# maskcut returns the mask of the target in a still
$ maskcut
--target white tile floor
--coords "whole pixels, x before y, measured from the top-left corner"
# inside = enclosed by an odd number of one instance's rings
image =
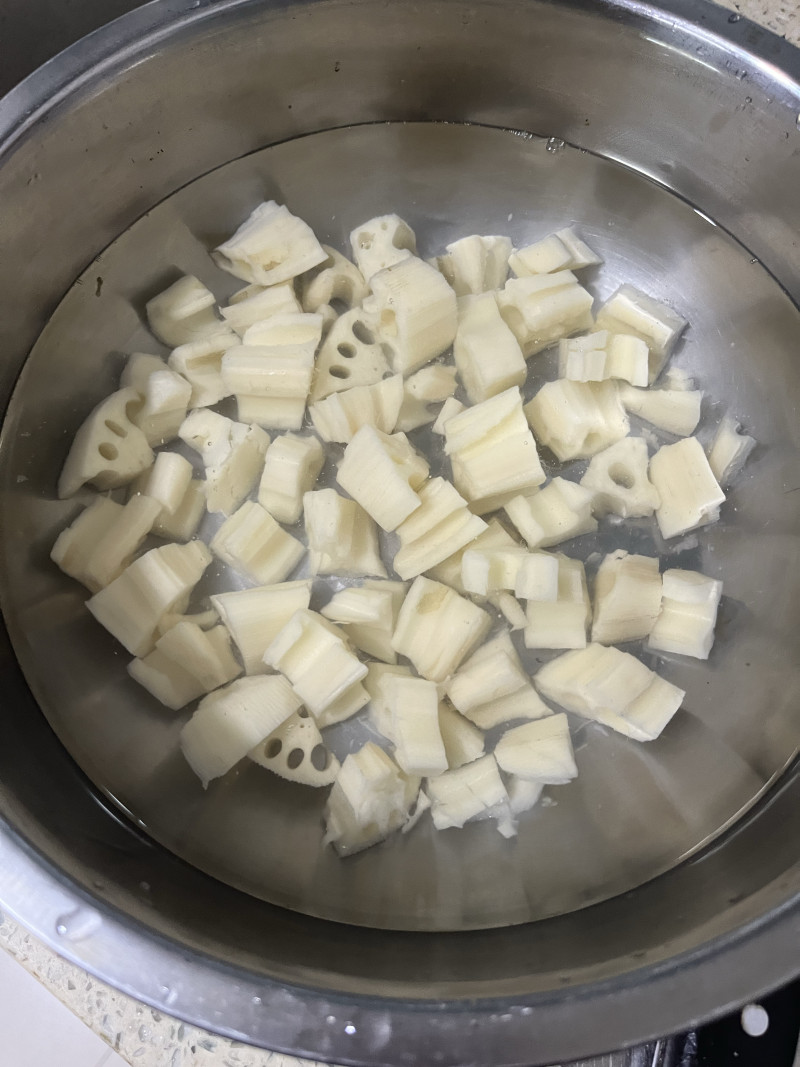
[[[0,1039],[2,1043],[0,1062],[5,1067],[84,1067],[126,1067],[126,1062],[43,986],[6,952],[0,949]]]

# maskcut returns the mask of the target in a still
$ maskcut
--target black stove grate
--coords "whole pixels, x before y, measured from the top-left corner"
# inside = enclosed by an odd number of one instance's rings
[[[583,1061],[571,1067],[800,1067],[800,979],[784,988],[760,999],[757,1004],[749,1006],[747,1024],[751,1032],[746,1032],[744,1011],[738,1011],[686,1034],[661,1040],[620,1053]],[[765,1026],[764,1033],[758,1033]]]

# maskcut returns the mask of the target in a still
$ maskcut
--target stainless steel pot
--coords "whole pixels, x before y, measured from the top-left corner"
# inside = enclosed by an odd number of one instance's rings
[[[800,519],[796,410],[800,391],[792,350],[800,287],[798,180],[800,176],[800,57],[781,40],[708,4],[674,2],[658,9],[633,3],[435,2],[321,0],[283,4],[238,0],[154,2],[63,52],[0,102],[0,390],[7,399],[31,347],[71,283],[117,236],[186,183],[250,152],[319,131],[384,121],[473,123],[557,138],[651,178],[730,233],[705,243],[715,255],[682,267],[700,294],[708,274],[735,328],[761,348],[704,364],[720,394],[745,397],[773,445],[764,480],[742,498],[744,534],[731,556],[749,576],[752,633],[766,633],[756,683],[746,691],[735,667],[716,697],[743,714],[747,701],[766,709],[763,727],[747,719],[747,751],[760,786],[771,781],[793,755],[798,724],[797,571]],[[85,314],[94,294],[65,301],[53,328],[23,374],[0,440],[2,599],[16,650],[3,634],[4,733],[0,754],[0,898],[4,907],[63,953],[114,984],[174,1014],[267,1047],[352,1063],[520,1064],[578,1057],[677,1031],[783,982],[798,971],[798,768],[793,764],[751,810],[707,847],[657,878],[588,907],[517,926],[459,932],[403,932],[325,921],[266,903],[213,879],[154,842],[81,772],[41,713],[17,662],[40,665],[28,680],[68,747],[78,744],[56,707],[84,708],[93,722],[108,692],[87,681],[88,652],[66,671],[62,639],[78,629],[75,592],[60,584],[45,562],[56,514],[49,499],[68,430],[112,379],[109,366],[98,372]],[[681,242],[665,223],[686,218],[670,206],[655,229],[679,266]],[[254,191],[238,183],[224,208],[234,219]],[[393,136],[392,146],[427,143],[425,126]],[[618,211],[619,180],[593,189]],[[118,246],[103,255],[123,279]],[[113,306],[123,319],[136,304],[130,297]],[[113,343],[108,314],[97,345]],[[103,771],[83,760],[96,781]],[[723,269],[712,265],[724,245]]]

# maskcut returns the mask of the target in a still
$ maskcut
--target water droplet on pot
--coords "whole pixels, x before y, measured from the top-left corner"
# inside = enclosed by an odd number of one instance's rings
[[[56,924],[56,931],[59,936],[69,941],[76,942],[89,937],[97,931],[102,925],[102,918],[97,912],[85,907],[78,907],[73,911],[58,918]]]
[[[344,1028],[345,1033],[349,1035],[354,1035],[357,1031],[355,1026],[351,1023],[347,1023]]]
[[[766,1032],[769,1026],[769,1016],[767,1012],[760,1004],[750,1003],[743,1008],[741,1014],[741,1024],[742,1028],[749,1036],[754,1038],[763,1036]]]
[[[563,139],[555,137],[550,137],[546,144],[546,150],[551,153],[557,153],[561,151],[567,146]]]
[[[742,18],[741,14],[737,13],[731,13],[728,18],[728,22],[732,24],[738,23]]]

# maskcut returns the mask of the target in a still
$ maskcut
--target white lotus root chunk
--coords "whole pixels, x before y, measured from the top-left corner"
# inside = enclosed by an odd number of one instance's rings
[[[146,496],[137,495],[132,497],[120,509],[113,520],[98,538],[84,560],[80,580],[94,593],[107,585],[120,574],[130,562],[152,528],[161,511],[161,505],[155,500]],[[53,551],[59,546],[57,541]]]
[[[417,492],[421,503],[397,528],[400,546],[393,559],[393,568],[402,579],[410,579],[439,564],[467,545],[487,529],[487,524],[468,509],[467,504],[450,482],[442,478],[434,478],[424,483]]]
[[[518,387],[513,387],[449,419],[445,428],[445,452],[450,457],[456,489],[468,500],[473,511],[482,514],[500,507],[515,496],[541,484],[545,479],[533,436],[527,424]]]
[[[509,807],[509,799],[494,757],[490,754],[457,768],[446,772],[428,781],[427,792],[431,802],[431,813],[434,825],[437,830],[463,826],[468,822],[478,819],[495,818],[498,823],[498,830],[506,837],[513,836],[516,831]]]
[[[160,356],[148,353],[134,352],[129,355],[120,376],[119,383],[119,389],[134,388],[143,400],[147,388],[147,382],[152,373],[166,369],[165,360]]]
[[[413,583],[400,610],[392,644],[398,653],[407,657],[421,676],[440,683],[456,670],[461,662],[486,634],[491,624],[491,618],[484,610],[444,585],[420,576]]]
[[[571,741],[567,717],[562,712],[538,721],[521,725],[508,730],[498,742],[494,751],[495,758],[501,770],[520,779],[554,785],[565,784],[577,777],[578,773]]]
[[[500,314],[495,294],[491,292],[476,296],[464,297],[458,302],[458,325],[454,343],[454,358],[462,382],[471,402],[479,403],[513,386],[522,386],[526,377],[526,363],[518,341]]]
[[[483,731],[515,719],[537,719],[552,713],[534,690],[514,648],[509,633],[503,632],[481,647],[464,663],[448,682],[447,696],[458,711]]]
[[[554,602],[559,598],[559,575],[562,569],[561,560],[567,558],[545,552],[531,552],[524,556],[516,573],[513,588],[516,596],[527,601],[533,600],[537,601]]]
[[[322,610],[323,616],[340,625],[353,645],[365,653],[388,664],[396,663],[397,655],[391,643],[399,611],[406,594],[406,585],[401,582],[376,579],[365,579],[361,587],[349,587],[338,592]]]
[[[271,584],[283,581],[299,563],[305,551],[304,546],[281,527],[261,505],[253,501],[246,501],[224,521],[210,543],[211,550],[221,560],[259,584]]]
[[[404,400],[404,383],[401,375],[395,375],[368,386],[358,386],[348,390],[334,393],[310,406],[309,411],[315,429],[324,441],[348,443],[362,426],[368,425],[389,435],[395,430]]]
[[[218,625],[220,618],[214,607],[202,611],[190,613],[178,612],[169,612],[162,616],[158,624],[157,630],[159,637],[165,634],[174,627],[183,622],[194,624],[204,631],[209,631]]]
[[[145,657],[132,660],[128,666],[128,673],[159,702],[173,710],[178,710],[206,692],[192,673],[184,668],[180,663],[161,653],[157,647]]]
[[[402,583],[396,583],[375,579],[370,585],[356,586],[348,586],[336,593],[321,612],[324,617],[338,624],[366,624],[383,630],[391,628],[393,615],[392,598],[388,590],[381,591],[382,586],[399,586],[403,588]]]
[[[526,613],[513,594],[505,590],[488,596],[488,602],[499,611],[513,632],[523,630],[527,623]]]
[[[465,591],[475,595],[485,597],[503,590],[514,590],[518,573],[523,562],[530,555],[523,547],[515,545],[503,548],[467,547],[461,558],[462,566],[462,584]]]
[[[229,305],[220,309],[227,326],[241,338],[251,326],[278,315],[290,315],[297,314],[304,310],[317,310],[302,307],[295,294],[293,284],[289,281],[267,287],[251,286],[232,297]]]
[[[440,436],[444,436],[445,432],[445,426],[448,420],[455,415],[465,410],[465,405],[463,404],[454,397],[449,397],[445,401],[440,410],[437,417],[432,426],[432,431]]]
[[[243,346],[283,348],[313,359],[321,340],[323,324],[322,316],[318,314],[301,312],[276,315],[255,323],[247,328],[242,338]]]
[[[661,609],[662,587],[658,558],[631,554],[623,550],[617,550],[605,556],[599,567],[595,580],[592,630],[591,635],[592,641],[604,644],[618,644],[647,637],[651,632]]]
[[[172,441],[177,435],[179,427],[185,418],[192,390],[191,384],[181,376],[170,370],[165,365],[164,369],[151,375],[149,379],[142,407],[135,417],[135,422],[144,433],[151,446],[163,445]]]
[[[685,693],[650,670],[635,657],[616,648],[591,643],[584,649],[567,652],[544,665],[534,677],[534,683],[542,694],[568,710],[606,725],[635,740],[644,741],[656,739],[680,707]]]
[[[551,547],[565,541],[597,530],[597,522],[592,513],[594,496],[592,491],[579,484],[557,476],[544,488],[529,494],[516,496],[505,505],[505,511],[511,521],[532,549]]]
[[[514,549],[520,547],[496,518],[491,518],[488,523],[487,528],[474,539],[469,545],[455,553],[435,567],[429,568],[428,575],[432,579],[450,586],[463,594],[467,592],[462,580],[463,564],[463,557],[468,548],[478,550],[504,549],[509,548]]]
[[[351,651],[341,630],[317,613],[306,609],[297,612],[278,633],[265,652],[264,659],[266,663],[286,676],[320,727],[328,726],[353,714],[368,702],[368,693],[360,683],[367,673],[367,668]]]
[[[533,780],[528,780],[512,775],[506,775],[506,787],[509,799],[509,805],[513,816],[518,816],[532,809],[538,802],[544,788],[543,783]]]
[[[702,447],[696,437],[687,437],[674,444],[662,446],[651,459],[649,470],[650,479],[659,495],[660,503],[655,515],[663,538],[671,538],[716,521],[719,516],[720,505],[725,501],[725,495],[715,478]]]
[[[624,333],[636,335],[646,342],[650,351],[649,364],[649,379],[652,383],[658,376],[682,331],[686,328],[687,322],[667,305],[656,300],[630,285],[622,285],[599,309],[596,319],[596,327],[615,333]]]
[[[334,393],[375,384],[391,373],[383,343],[376,336],[377,332],[373,317],[365,312],[363,308],[354,308],[340,316],[332,325],[320,348],[316,361],[315,374],[310,397],[312,403],[323,399]]]
[[[617,384],[613,381],[593,382],[575,382],[565,379],[559,379],[545,384],[523,409],[538,441],[550,448],[560,461],[591,457],[627,435],[629,431],[629,421],[620,400]]]
[[[269,287],[254,283],[249,283],[234,292],[229,298],[230,306],[247,300],[251,297],[257,295],[262,292],[267,288],[277,288],[277,286]],[[286,283],[294,290],[294,286],[293,282]]]
[[[369,289],[364,278],[358,268],[342,254],[327,245],[323,245],[327,258],[315,268],[299,280],[303,311],[314,312],[335,317],[336,313],[332,304],[343,304],[347,310],[359,306],[368,294]]]
[[[232,330],[224,330],[202,340],[188,343],[175,348],[168,358],[168,365],[174,371],[182,375],[190,384],[192,388],[189,404],[189,408],[211,407],[230,394],[223,381],[221,371],[221,365],[224,352],[238,344],[240,340]]]
[[[174,515],[182,504],[192,480],[193,470],[191,463],[178,453],[165,451],[157,454],[154,465],[142,474],[134,485],[136,491],[157,501],[161,507],[162,511],[168,515]]]
[[[660,613],[650,633],[647,644],[649,649],[689,656],[703,660],[707,659],[713,645],[718,608],[723,586],[722,582],[693,571],[670,569],[663,573],[663,594]]]
[[[594,494],[593,505],[594,513],[600,517],[611,512],[624,518],[651,516],[660,503],[659,495],[649,479],[648,472],[649,459],[647,445],[643,438],[625,437],[592,458],[580,484]]]
[[[378,272],[416,254],[416,239],[413,231],[398,215],[383,215],[369,220],[354,229],[350,235],[350,243],[356,264],[363,278],[368,282]]]
[[[253,420],[263,425],[273,425],[275,419],[279,429],[300,429],[314,370],[314,356],[322,334],[322,316],[302,313],[295,315],[278,315],[250,327],[245,333],[242,344],[225,352],[222,359],[221,374],[227,390],[236,395],[241,418],[243,405],[251,405],[250,411],[261,409],[259,417]],[[268,401],[265,405],[258,404],[260,400]]]
[[[396,420],[396,428],[404,433],[435,421],[437,413],[431,410],[431,405],[441,403],[452,396],[456,388],[456,368],[439,364],[424,367],[405,380],[402,404]]]
[[[331,843],[340,856],[351,855],[378,843],[408,823],[415,809],[419,793],[419,779],[405,774],[387,753],[372,742],[367,742],[359,751],[349,754],[344,760],[325,807],[326,843]]]
[[[415,676],[410,667],[395,663],[370,661],[363,684],[369,696],[369,720],[375,730],[389,741],[393,741],[391,708],[388,699],[388,688],[391,678],[399,676],[410,678]]]
[[[330,785],[335,781],[340,769],[339,761],[327,748],[317,725],[311,716],[302,709],[293,714],[263,741],[250,751],[249,758],[259,765],[290,781],[317,788]]]
[[[591,607],[583,562],[559,554],[557,597],[553,600],[528,599],[526,608],[527,622],[524,635],[525,646],[529,648],[562,649],[577,649],[585,647],[587,642],[587,627],[591,619]]]
[[[649,349],[642,339],[631,335],[610,333],[602,329],[584,336],[560,340],[559,345],[559,376],[574,381],[601,381],[609,379],[618,379],[629,383],[634,386],[647,386],[649,378]]]
[[[739,422],[728,412],[721,419],[708,453],[709,464],[717,480],[722,487],[729,485],[739,473],[756,444],[756,440],[752,437],[742,433]]]
[[[441,701],[438,711],[440,732],[445,749],[448,769],[454,769],[475,760],[485,754],[485,741],[483,732],[471,722],[445,703]]]
[[[205,788],[210,781],[228,772],[253,749],[299,709],[301,702],[285,678],[278,675],[241,678],[205,697],[181,732],[180,745],[185,758]]]
[[[401,432],[390,436],[367,425],[358,430],[346,448],[337,473],[337,481],[385,531],[392,531],[422,504],[417,491],[428,476],[428,464]]]
[[[437,267],[459,297],[485,293],[502,287],[506,281],[508,273],[508,262],[512,247],[510,239],[504,236],[485,236],[471,235],[446,245],[446,254],[437,258]]]
[[[73,495],[87,482],[102,491],[126,485],[154,462],[154,454],[144,434],[132,421],[141,406],[141,398],[134,388],[124,388],[113,393],[98,404],[85,420],[75,435],[58,481],[58,496],[62,499]]]
[[[376,525],[372,518],[355,501],[343,497],[330,488],[306,493],[303,499],[304,520],[308,543],[310,565],[312,574],[367,575],[386,577],[386,571],[380,557]]]
[[[448,766],[446,753],[439,726],[437,686],[434,682],[419,678],[390,674],[385,678],[387,704],[391,719],[392,740],[395,747],[395,760],[406,774],[419,777],[429,777],[442,773]]]
[[[259,205],[229,239],[218,247],[212,254],[214,261],[223,269],[249,283],[270,286],[292,279],[324,261],[326,254],[310,228],[305,222],[290,213],[286,207],[269,200]]]
[[[87,585],[85,577],[86,566],[96,546],[114,526],[122,509],[121,505],[104,496],[97,496],[90,504],[84,507],[68,527],[61,531],[50,553],[50,557],[64,573]]]
[[[133,416],[134,423],[144,432],[149,444],[154,447],[173,440],[185,416],[192,392],[192,386],[182,375],[170,369],[160,357],[142,353],[133,353],[128,359],[120,379],[121,388],[134,387],[142,399],[142,405]]]
[[[100,496],[83,510],[70,526],[61,532],[51,551],[51,558],[64,572],[82,583],[92,592],[96,592],[117,577],[129,563],[149,532],[161,509],[158,501],[137,495],[124,506]]]
[[[258,501],[277,521],[290,525],[298,521],[302,512],[304,494],[312,490],[324,463],[324,451],[316,437],[285,434],[274,439],[267,449],[258,491]]]
[[[145,304],[149,327],[158,339],[171,348],[204,339],[226,328],[217,316],[215,308],[216,302],[213,293],[194,276],[185,275]]]
[[[194,537],[201,522],[206,513],[206,483],[204,479],[192,478],[181,500],[172,515],[164,508],[154,522],[151,532],[162,539],[187,543]],[[138,491],[143,491],[141,485],[146,486],[146,472],[134,485]]]
[[[238,421],[253,424],[273,430],[285,431],[297,430],[302,427],[306,406],[306,398],[301,396],[290,397],[259,396],[244,394],[240,394],[236,396]]]
[[[638,389],[622,384],[619,395],[625,409],[657,427],[678,436],[687,436],[693,433],[700,420],[703,392],[698,390],[650,389]]]
[[[180,427],[179,436],[184,442],[200,454],[205,468],[207,506],[209,511],[229,516],[253,490],[263,468],[265,455],[271,439],[260,427],[234,421],[207,409],[199,409],[188,415]]]
[[[575,232],[572,228],[564,228],[514,252],[509,257],[509,266],[517,277],[546,274],[564,270],[575,270],[601,264],[602,260]]]
[[[205,632],[198,624],[188,621],[181,621],[168,629],[158,640],[154,650],[144,657],[134,659],[128,666],[128,673],[164,705],[176,711],[193,700],[231,681],[242,673],[242,668],[232,653],[229,634],[224,626],[218,625]]]
[[[165,614],[175,611],[177,605],[184,605],[212,558],[208,548],[200,542],[194,541],[185,545],[170,544],[150,550],[134,561],[116,578],[87,601],[87,607],[97,620],[134,656],[141,657],[152,651],[156,641],[158,624]]]
[[[573,273],[567,269],[551,274],[509,279],[497,295],[498,306],[504,319],[514,334],[526,359],[564,337],[588,329],[593,325],[591,313],[593,299],[590,293],[581,286]]]
[[[444,353],[455,337],[457,322],[457,303],[455,294],[441,274],[423,260],[411,256],[374,274],[370,281],[372,295],[364,304],[365,309],[374,317],[379,335],[393,350],[393,371],[407,375]]]
[[[311,580],[298,581],[266,585],[216,594],[211,597],[211,601],[234,641],[239,652],[247,674],[267,673],[268,668],[263,659],[266,649],[296,612],[309,606],[311,591]]]

